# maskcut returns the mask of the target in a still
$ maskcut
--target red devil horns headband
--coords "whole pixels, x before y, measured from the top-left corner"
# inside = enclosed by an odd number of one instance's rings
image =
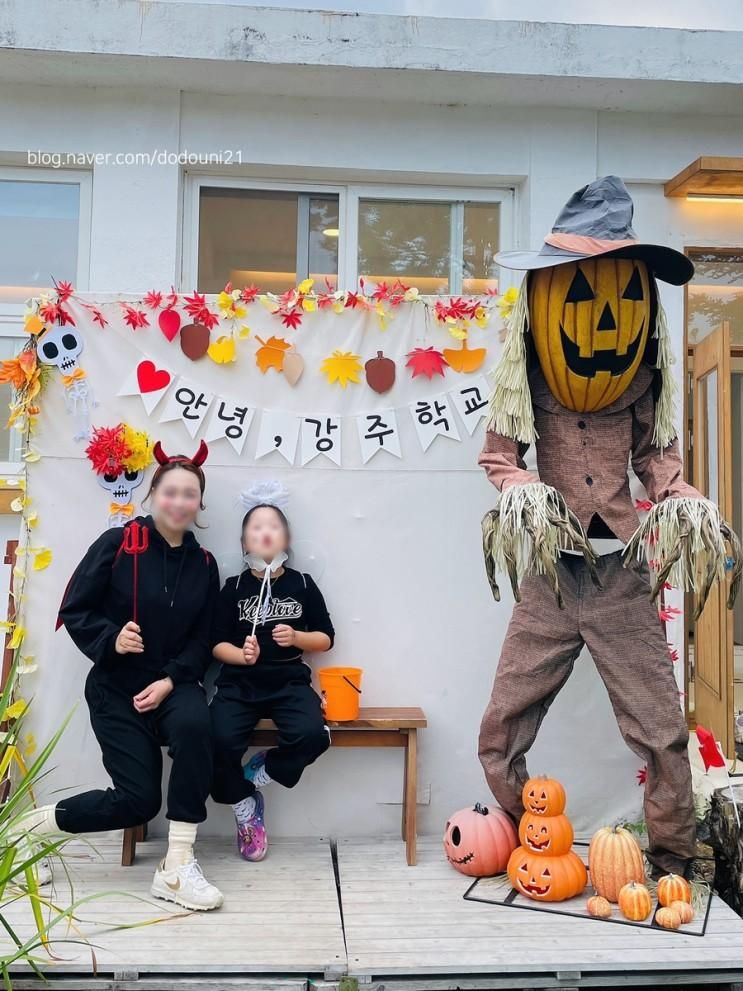
[[[206,460],[208,455],[208,447],[203,438],[195,455],[191,458],[183,455],[169,456],[164,452],[159,441],[155,443],[153,450],[154,457],[160,466],[171,464],[188,463],[200,469]]]

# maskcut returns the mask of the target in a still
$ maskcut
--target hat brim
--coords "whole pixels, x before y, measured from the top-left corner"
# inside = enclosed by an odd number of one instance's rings
[[[694,273],[694,265],[687,256],[667,246],[639,243],[618,248],[598,251],[587,254],[572,253],[546,244],[540,252],[518,251],[499,252],[495,257],[496,263],[506,268],[527,271],[531,271],[585,260],[590,258],[601,257],[631,258],[640,260],[646,263],[656,278],[672,285],[682,286],[691,279]]]

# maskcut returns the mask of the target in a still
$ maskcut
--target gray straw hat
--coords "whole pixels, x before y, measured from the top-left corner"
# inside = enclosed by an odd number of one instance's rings
[[[498,253],[495,259],[498,264],[507,268],[529,271],[596,257],[610,257],[638,259],[645,262],[656,278],[674,285],[682,285],[690,280],[694,272],[693,264],[684,254],[666,246],[640,242],[632,226],[634,205],[623,181],[618,176],[604,176],[575,192],[564,206],[539,252],[517,250]]]

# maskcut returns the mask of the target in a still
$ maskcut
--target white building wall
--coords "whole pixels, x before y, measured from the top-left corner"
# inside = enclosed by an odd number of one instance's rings
[[[0,108],[0,161],[17,162],[27,148],[52,151],[241,150],[246,173],[357,177],[484,186],[510,184],[516,188],[516,243],[538,246],[562,203],[573,190],[601,173],[616,172],[627,179],[636,202],[637,231],[642,238],[672,244],[743,244],[743,206],[717,206],[664,199],[661,183],[700,154],[743,154],[743,118],[671,116],[517,107],[445,107],[348,101],[326,102],[168,90],[42,87],[4,86]],[[425,704],[432,722],[421,742],[421,830],[438,833],[449,811],[487,795],[476,755],[476,735],[511,606],[508,599],[495,608],[488,600],[481,571],[473,570],[474,593],[465,588],[461,598],[475,600],[476,610],[462,614],[477,629],[460,652],[453,617],[437,654],[421,656],[408,629],[388,629],[386,638],[405,637],[410,644],[409,660],[394,675],[396,684],[368,703]],[[140,291],[179,283],[181,176],[178,166],[128,167],[101,164],[93,171],[90,289]],[[598,826],[592,796],[606,796],[608,779],[612,781],[612,814],[635,816],[641,797],[633,779],[640,762],[625,751],[586,656],[548,717],[534,752],[533,769],[560,775],[578,797],[571,809],[578,831]],[[398,753],[332,751],[293,795],[272,794],[271,827],[277,834],[394,832],[398,830],[400,768]],[[682,290],[664,290],[677,355],[681,353],[683,302]],[[457,510],[476,519],[491,499],[483,481],[478,506]],[[425,622],[426,602],[420,601],[407,609],[408,623]],[[227,830],[229,817],[222,811],[210,819],[209,829]],[[601,775],[590,760],[591,747],[602,748]],[[56,763],[65,768],[64,741]],[[598,699],[586,712],[584,699]]]

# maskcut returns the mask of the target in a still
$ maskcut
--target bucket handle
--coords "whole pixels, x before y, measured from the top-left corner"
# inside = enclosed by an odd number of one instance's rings
[[[358,694],[362,694],[362,690],[355,685],[346,675],[341,676],[345,682],[346,681]]]

